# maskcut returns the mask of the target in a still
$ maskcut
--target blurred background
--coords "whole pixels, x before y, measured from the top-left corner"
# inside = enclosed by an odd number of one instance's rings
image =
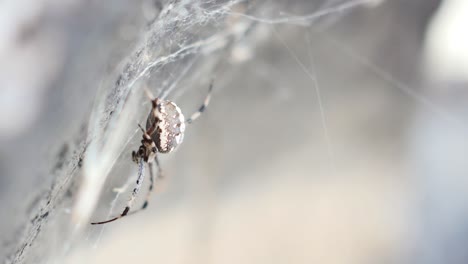
[[[185,0],[91,1],[69,0],[9,0],[0,2],[0,198],[2,213],[0,224],[0,259],[6,263],[355,263],[466,263],[468,259],[468,199],[467,194],[468,114],[468,3],[463,0],[387,0],[201,1]],[[188,117],[204,100],[211,78],[215,80],[211,104],[199,120],[187,127],[184,142],[174,153],[159,155],[164,178],[158,179],[148,209],[106,225],[90,226],[91,222],[104,220],[122,213],[136,180],[137,166],[131,160],[131,151],[138,148],[142,136],[136,124],[144,124],[151,106],[142,89],[148,87],[156,96],[176,102]],[[135,210],[145,199],[149,182],[147,174]]]

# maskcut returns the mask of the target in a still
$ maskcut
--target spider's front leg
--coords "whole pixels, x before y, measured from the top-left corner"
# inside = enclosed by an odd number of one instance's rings
[[[139,164],[138,176],[137,177],[136,185],[132,192],[131,197],[127,203],[127,205],[123,211],[119,216],[103,221],[90,223],[93,225],[97,225],[109,223],[117,220],[128,215],[129,212],[141,188],[144,178],[144,163],[143,159],[140,159]]]

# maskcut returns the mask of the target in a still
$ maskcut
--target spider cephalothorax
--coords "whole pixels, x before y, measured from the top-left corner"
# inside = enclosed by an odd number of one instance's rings
[[[141,159],[146,162],[152,162],[154,161],[157,150],[156,146],[154,142],[151,138],[147,138],[144,134],[142,141],[141,139],[141,145],[138,150],[139,151],[133,151],[132,154],[132,159],[135,163],[139,163]]]
[[[198,118],[208,105],[210,100],[213,83],[210,83],[209,92],[200,108],[186,121],[180,108],[173,102],[154,97],[149,90],[146,90],[147,95],[150,99],[152,104],[152,108],[147,118],[146,127],[146,131],[140,124],[139,126],[143,133],[140,148],[136,151],[132,151],[132,159],[135,163],[139,164],[138,177],[136,182],[136,186],[133,190],[131,198],[124,210],[120,215],[111,219],[105,221],[91,223],[94,224],[103,224],[111,222],[128,215],[135,199],[142,185],[144,177],[144,162],[147,162],[151,176],[151,182],[146,200],[140,210],[145,208],[148,204],[149,195],[153,189],[154,177],[152,166],[155,162],[158,166],[158,175],[162,173],[156,153],[168,153],[176,149],[176,147],[182,143],[186,125],[191,123]]]

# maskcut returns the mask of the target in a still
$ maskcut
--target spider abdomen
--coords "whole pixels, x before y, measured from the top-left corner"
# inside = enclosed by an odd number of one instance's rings
[[[146,127],[148,130],[156,121],[156,130],[150,135],[153,141],[154,141],[159,152],[166,153],[173,151],[177,146],[183,142],[185,127],[185,119],[179,107],[174,102],[163,100],[159,100],[157,107],[154,111],[152,110],[149,115],[147,120]]]

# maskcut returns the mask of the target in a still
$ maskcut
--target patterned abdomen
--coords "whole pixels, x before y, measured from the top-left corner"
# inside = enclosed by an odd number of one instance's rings
[[[179,107],[171,101],[159,100],[156,111],[151,111],[148,117],[146,125],[146,129],[149,129],[156,121],[156,130],[150,135],[160,153],[167,153],[173,151],[183,140],[185,128],[185,119]]]

